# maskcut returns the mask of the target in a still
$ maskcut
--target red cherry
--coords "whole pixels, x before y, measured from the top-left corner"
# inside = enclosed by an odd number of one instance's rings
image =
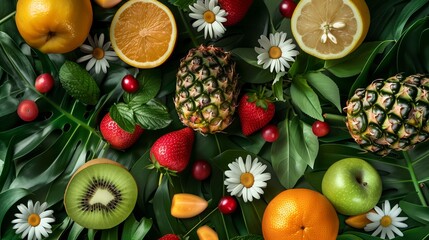
[[[122,85],[123,90],[129,93],[133,93],[137,91],[139,88],[139,82],[130,74],[128,74],[124,76],[121,82],[121,87]]]
[[[17,113],[20,118],[24,121],[30,122],[36,119],[39,113],[37,104],[34,101],[30,100],[24,100],[20,102],[17,108]]]
[[[53,88],[54,84],[54,80],[51,74],[49,73],[43,73],[36,78],[35,82],[35,86],[36,90],[40,92],[40,93],[44,93],[48,92]]]
[[[235,198],[231,196],[223,196],[220,200],[218,206],[220,212],[224,214],[229,214],[233,213],[236,209],[238,205],[238,204]]]
[[[283,0],[280,4],[279,8],[281,15],[287,18],[291,18],[294,11],[297,5],[293,0]]]
[[[192,168],[192,175],[196,180],[200,180],[201,181],[206,179],[210,176],[211,172],[211,167],[209,163],[207,161],[203,160],[196,160],[193,165]]]
[[[262,136],[265,141],[270,142],[274,142],[278,139],[279,135],[279,131],[277,126],[272,124],[269,124],[265,126],[261,131]]]
[[[328,123],[317,120],[312,124],[312,130],[314,134],[318,137],[322,137],[327,135],[330,131],[330,125],[329,127]]]

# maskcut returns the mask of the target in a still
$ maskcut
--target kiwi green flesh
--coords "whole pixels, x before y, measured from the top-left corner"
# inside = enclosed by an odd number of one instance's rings
[[[94,164],[82,170],[75,175],[69,183],[64,196],[64,203],[66,211],[70,218],[83,227],[91,229],[108,229],[116,226],[125,220],[130,214],[135,206],[138,194],[137,185],[132,175],[128,170],[116,165],[110,164]]]

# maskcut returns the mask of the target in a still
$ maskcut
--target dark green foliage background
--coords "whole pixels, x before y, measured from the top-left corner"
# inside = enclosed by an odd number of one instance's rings
[[[367,0],[371,13],[371,26],[365,42],[353,53],[343,59],[322,61],[301,53],[286,76],[276,76],[257,65],[254,49],[261,34],[284,30],[291,37],[289,20],[281,18],[278,8],[280,0],[255,0],[247,16],[239,25],[228,28],[225,36],[213,42],[207,41],[191,27],[186,8],[191,0],[171,0],[164,2],[175,14],[179,32],[177,45],[169,61],[155,70],[158,81],[149,86],[151,98],[144,101],[156,101],[165,105],[172,121],[166,120],[167,128],[146,130],[139,141],[128,151],[117,151],[110,148],[100,135],[98,124],[104,114],[115,104],[130,100],[122,92],[120,81],[125,74],[135,74],[136,70],[119,61],[112,63],[107,74],[96,75],[91,71],[101,90],[101,98],[95,106],[86,106],[66,94],[59,83],[58,72],[65,59],[74,61],[82,54],[79,50],[63,55],[54,54],[46,55],[28,47],[19,36],[13,18],[1,22],[0,27],[0,239],[21,239],[13,231],[11,221],[17,211],[16,205],[29,199],[48,202],[49,207],[54,210],[56,221],[50,239],[155,239],[166,233],[186,234],[192,239],[197,239],[194,226],[207,224],[214,228],[222,239],[261,239],[261,221],[266,204],[277,194],[287,188],[304,187],[319,190],[323,174],[332,163],[346,157],[357,157],[367,160],[378,170],[383,180],[383,200],[387,199],[400,205],[409,219],[402,239],[425,239],[429,234],[429,211],[427,207],[429,176],[429,150],[427,142],[406,153],[395,153],[383,158],[363,151],[352,140],[345,127],[343,108],[347,99],[358,87],[364,87],[377,77],[385,78],[399,72],[408,74],[429,72],[429,3],[425,0]],[[183,127],[177,117],[172,100],[175,87],[175,76],[180,60],[188,50],[198,44],[213,44],[232,52],[236,60],[243,91],[261,85],[269,87],[277,98],[275,122],[280,128],[280,140],[272,144],[267,143],[257,134],[245,138],[241,133],[238,116],[225,133],[203,136],[197,133],[191,160],[206,159],[212,164],[213,171],[209,180],[199,182],[192,179],[189,168],[174,178],[171,185],[165,180],[158,186],[159,174],[146,168],[149,163],[148,151],[155,140],[163,134]],[[97,157],[106,157],[124,164],[136,179],[139,189],[139,198],[132,215],[123,223],[112,229],[100,231],[84,229],[67,217],[62,201],[65,188],[73,172],[84,162]],[[267,164],[272,177],[261,200],[245,203],[239,198],[240,210],[231,215],[223,215],[215,209],[220,198],[227,193],[223,185],[224,175],[227,165],[238,157],[244,157],[249,154]],[[169,213],[172,195],[179,192],[193,193],[202,196],[209,201],[209,208],[196,218],[182,220],[174,219]],[[22,98],[36,100],[41,113],[35,122],[23,123],[16,114],[17,105]],[[117,8],[105,10],[94,5],[94,23],[91,33],[108,33],[110,22]],[[55,90],[43,96],[34,89],[34,78],[42,72],[50,72],[56,80]],[[344,222],[345,216],[338,215],[341,223],[338,239],[377,239],[362,231],[346,226]],[[316,139],[311,131],[311,123],[316,119],[322,119],[325,112],[332,131],[327,137]],[[4,0],[0,9],[0,20],[15,11],[16,1]],[[146,70],[140,70],[144,79]]]

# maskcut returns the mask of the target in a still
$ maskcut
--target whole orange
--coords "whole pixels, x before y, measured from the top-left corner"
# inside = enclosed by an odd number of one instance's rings
[[[262,221],[262,226],[263,236],[265,240],[277,240],[281,239],[296,240],[335,240],[338,234],[339,226],[339,220],[336,212],[329,200],[320,193],[309,189],[302,189],[296,188],[283,191],[271,200],[265,210]]]
[[[37,49],[45,53],[64,53],[69,52],[79,47],[86,39],[92,25],[93,17],[91,0],[18,0],[16,10],[16,14],[15,19],[18,30],[23,39],[32,47]]]

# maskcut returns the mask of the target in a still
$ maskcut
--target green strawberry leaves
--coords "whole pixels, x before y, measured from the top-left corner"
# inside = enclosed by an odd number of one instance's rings
[[[139,125],[144,129],[152,130],[161,129],[169,125],[172,120],[165,105],[159,101],[155,99],[161,87],[161,83],[162,73],[157,69],[152,69],[148,70],[144,70],[139,73],[136,78],[139,82],[139,90],[134,93],[124,93],[123,97],[124,101],[112,105],[109,111],[112,118],[122,129],[129,132],[133,132],[137,123]]]

